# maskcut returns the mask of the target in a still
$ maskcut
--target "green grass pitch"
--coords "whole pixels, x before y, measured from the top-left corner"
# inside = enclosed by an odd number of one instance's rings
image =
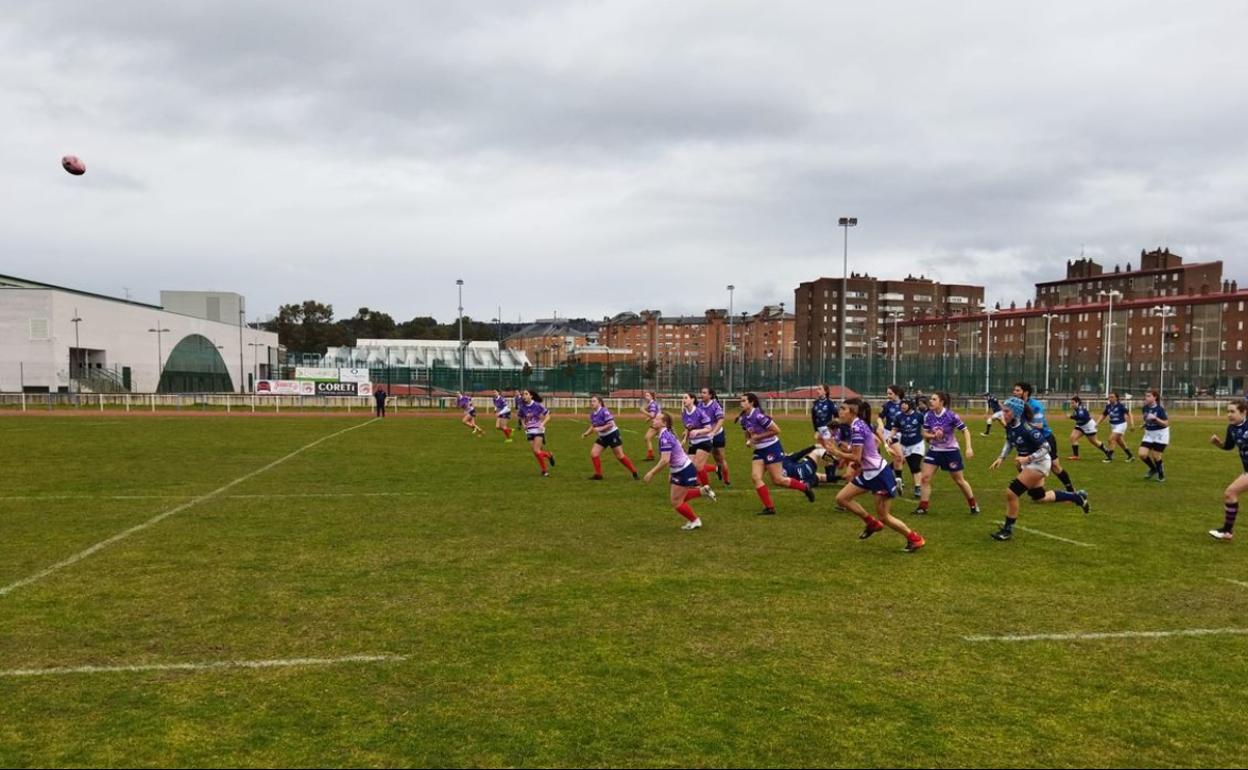
[[[795,491],[773,491],[781,515],[759,518],[739,430],[730,426],[733,485],[714,503],[695,501],[706,527],[690,534],[667,504],[666,474],[653,484],[633,482],[613,459],[603,458],[607,482],[591,483],[583,419],[558,414],[549,428],[558,466],[543,480],[523,440],[505,446],[496,432],[477,440],[452,419],[403,415],[335,436],[260,473],[254,472],[318,439],[363,422],[359,416],[274,417],[102,416],[0,417],[0,586],[10,586],[129,528],[253,473],[241,482],[0,598],[0,766],[586,765],[1241,766],[1248,755],[1248,636],[1232,634],[1017,642],[966,640],[974,636],[1248,628],[1248,542],[1217,544],[1205,532],[1221,523],[1221,490],[1240,468],[1237,456],[1207,445],[1220,420],[1176,420],[1165,486],[1144,482],[1141,463],[1104,465],[1092,449],[1068,468],[1093,499],[1090,517],[1073,506],[1023,506],[1021,525],[1084,545],[1021,531],[1009,544],[991,541],[1011,473],[987,471],[1002,437],[980,438],[968,473],[985,513],[971,518],[948,477],[937,475],[931,516],[914,517],[908,496],[894,508],[929,540],[927,549],[909,556],[891,531],[859,543],[857,518],[835,511],[828,488],[813,506]],[[17,676],[18,671],[343,657],[357,655],[394,658],[285,667],[99,671]],[[809,442],[807,422],[780,420],[790,452]],[[643,455],[640,421],[625,420],[625,448],[638,461]],[[1070,422],[1059,421],[1063,456]]]

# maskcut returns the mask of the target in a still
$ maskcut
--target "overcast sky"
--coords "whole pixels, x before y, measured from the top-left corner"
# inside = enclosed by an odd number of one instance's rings
[[[632,308],[691,313],[727,305],[726,283],[737,284],[736,310],[792,299],[798,282],[841,272],[841,214],[860,218],[849,239],[850,268],[889,278],[921,272],[945,281],[985,283],[990,300],[1026,300],[1035,281],[1061,277],[1066,259],[1080,254],[1138,264],[1139,250],[1163,244],[1192,259],[1224,259],[1229,277],[1248,277],[1248,2],[1071,2],[1067,3],[589,2],[486,3],[112,2],[8,3],[0,23],[0,272],[153,302],[161,288],[232,290],[247,295],[252,317],[309,297],[331,302],[341,317],[365,305],[397,316],[455,316],[455,278],[466,279],[465,311],[478,318],[563,315],[599,317]],[[78,179],[58,167],[66,153],[81,155],[90,170]]]

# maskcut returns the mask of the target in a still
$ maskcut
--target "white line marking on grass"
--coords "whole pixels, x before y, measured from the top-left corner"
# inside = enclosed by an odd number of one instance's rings
[[[1078,541],[1069,539],[1038,530],[1019,525],[1015,527],[1026,532],[1077,546],[1090,548],[1097,547],[1093,544]]]
[[[218,495],[223,499],[310,498],[381,497],[412,496],[422,494],[415,492],[310,492],[308,493],[269,493]],[[70,500],[145,500],[178,499],[191,497],[191,494],[168,494],[166,495],[92,495],[0,496],[0,502],[9,501],[47,501]]]
[[[1241,581],[1227,578],[1222,578],[1224,581],[1241,587],[1248,588],[1248,582]]]
[[[1123,639],[1145,639],[1226,635],[1248,635],[1248,628],[1220,628],[1216,629],[1196,629],[1153,631],[1067,633],[990,636],[965,636],[964,641],[973,643],[988,642],[1074,641],[1085,641]]]
[[[350,663],[377,663],[400,662],[406,660],[408,656],[383,654],[379,655],[355,655],[332,658],[301,658],[266,660],[213,661],[204,662],[102,666],[57,667],[40,669],[22,669],[0,670],[0,677],[12,678],[82,674],[175,671],[200,671],[220,669],[254,669],[336,665]]]
[[[136,533],[151,527],[167,518],[220,495],[230,489],[275,467],[328,440],[373,423],[379,418],[373,419],[330,434],[301,447],[286,455],[254,471],[248,473],[208,493],[195,497],[190,500],[118,533],[32,575],[0,588],[0,598],[18,589],[39,581],[66,567],[70,566]]]

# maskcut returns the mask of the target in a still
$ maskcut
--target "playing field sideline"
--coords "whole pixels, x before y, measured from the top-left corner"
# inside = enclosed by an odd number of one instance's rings
[[[0,417],[0,765],[1060,765],[1240,765],[1248,735],[1241,713],[1248,682],[1248,543],[1219,544],[1204,533],[1220,523],[1221,488],[1240,470],[1238,457],[1207,445],[1224,421],[1177,421],[1164,486],[1143,481],[1140,464],[1068,463],[1075,482],[1092,493],[1090,517],[1071,506],[1023,507],[1020,534],[1009,544],[991,541],[1011,473],[987,471],[1002,437],[980,438],[968,472],[985,512],[971,518],[947,477],[937,476],[932,515],[913,517],[908,496],[894,510],[928,538],[928,548],[909,556],[890,532],[859,543],[857,518],[835,511],[827,489],[813,506],[797,493],[775,492],[779,517],[759,517],[739,432],[730,426],[733,487],[696,506],[707,526],[689,534],[667,504],[665,474],[650,485],[631,481],[612,460],[605,482],[591,483],[583,416],[557,415],[548,432],[559,464],[545,480],[523,442],[473,438],[455,421],[324,416],[288,419],[123,418]],[[810,438],[806,421],[780,420],[790,452]],[[640,422],[621,420],[628,454],[642,457]],[[1054,423],[1064,451],[1069,421]]]

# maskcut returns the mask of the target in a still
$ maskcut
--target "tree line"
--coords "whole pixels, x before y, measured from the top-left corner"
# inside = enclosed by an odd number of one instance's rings
[[[281,305],[275,318],[260,325],[264,330],[278,334],[280,341],[289,351],[324,354],[328,347],[353,346],[358,339],[411,339],[458,340],[459,330],[457,319],[444,324],[429,316],[418,316],[403,322],[397,322],[387,313],[362,307],[352,317],[335,320],[332,305],[313,300],[298,303]],[[464,316],[464,340],[493,341],[498,339],[500,325]],[[515,323],[503,323],[500,330],[504,337],[521,327]]]

